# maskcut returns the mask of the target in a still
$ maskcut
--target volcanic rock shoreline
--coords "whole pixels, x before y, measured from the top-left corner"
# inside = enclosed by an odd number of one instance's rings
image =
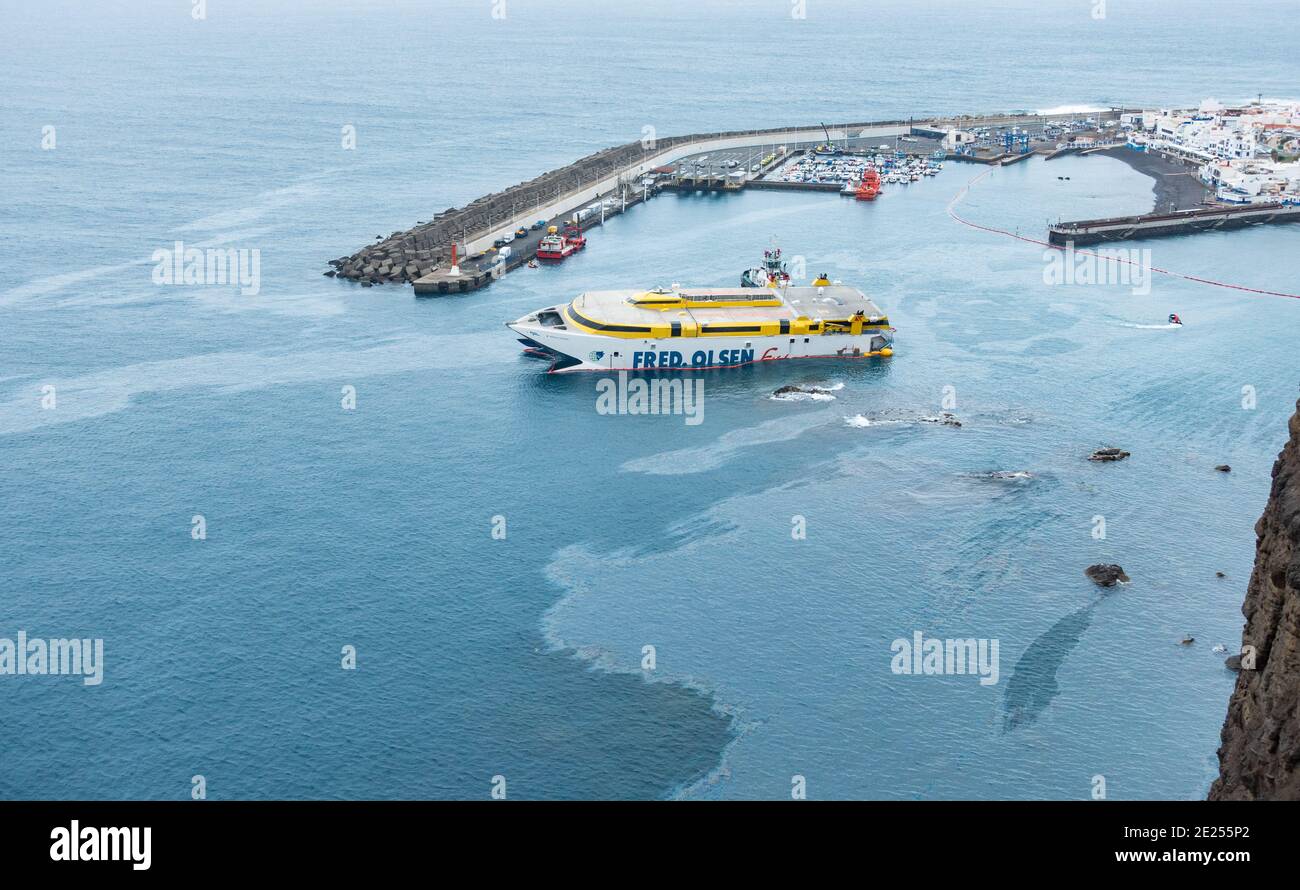
[[[1211,800],[1300,800],[1300,401],[1289,423],[1290,438],[1273,467],[1271,493],[1263,514],[1256,525],[1257,541],[1256,560],[1242,608],[1245,618],[1240,669],[1223,728],[1219,751],[1220,773],[1208,792]]]

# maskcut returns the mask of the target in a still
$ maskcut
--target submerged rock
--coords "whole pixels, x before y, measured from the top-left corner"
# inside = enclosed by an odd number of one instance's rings
[[[1088,458],[1090,461],[1117,461],[1122,460],[1130,456],[1130,452],[1117,448],[1106,447],[1094,451]]]
[[[772,393],[771,399],[785,401],[793,401],[809,399],[817,401],[832,400],[836,398],[833,393],[842,387],[841,383],[833,386],[805,385],[806,386],[792,385],[781,386]]]
[[[832,392],[831,388],[812,385],[808,386],[790,385],[786,385],[780,387],[773,392],[773,395],[779,395],[799,393],[810,394],[826,394]]]
[[[1020,470],[1016,471],[991,471],[976,473],[966,474],[968,478],[1010,481],[1017,481],[1035,479],[1034,474],[1029,471]]]
[[[955,415],[949,412],[944,412],[939,415],[920,418],[921,422],[932,423],[957,427],[962,427],[961,423]]]
[[[1240,672],[1242,657],[1239,655],[1233,655],[1225,659],[1224,666],[1229,670],[1236,672]]]
[[[1221,465],[1216,465],[1215,470],[1220,472],[1227,473],[1231,472],[1231,468],[1230,465],[1224,464],[1219,464]]]
[[[1105,587],[1111,587],[1120,582],[1128,583],[1131,579],[1118,564],[1095,564],[1085,569],[1085,575],[1097,585]]]

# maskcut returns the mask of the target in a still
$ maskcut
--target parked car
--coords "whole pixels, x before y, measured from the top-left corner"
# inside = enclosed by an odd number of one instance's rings
[[[501,244],[497,246],[503,246],[512,243],[516,236],[512,233],[508,233],[500,239]]]
[[[548,223],[544,220],[539,220],[532,224],[531,229],[535,231],[539,231],[545,228]]]
[[[519,238],[523,238],[527,237],[528,233],[528,229],[524,227],[521,227],[515,231],[515,237]]]

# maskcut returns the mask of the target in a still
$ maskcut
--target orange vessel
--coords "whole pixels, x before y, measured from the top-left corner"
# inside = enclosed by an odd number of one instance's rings
[[[881,190],[880,186],[881,184],[878,172],[873,167],[868,167],[864,173],[862,180],[855,194],[856,200],[870,201],[875,199],[879,194]]]

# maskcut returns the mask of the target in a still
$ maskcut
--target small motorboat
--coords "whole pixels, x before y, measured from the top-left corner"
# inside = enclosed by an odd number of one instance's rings
[[[1180,317],[1175,313],[1170,313],[1168,320],[1170,324],[1181,326],[1183,323]]]

